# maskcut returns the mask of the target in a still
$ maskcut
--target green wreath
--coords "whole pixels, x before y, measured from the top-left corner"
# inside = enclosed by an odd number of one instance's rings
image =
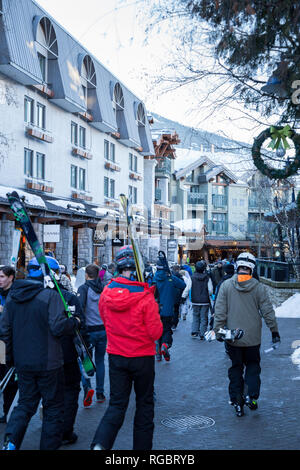
[[[252,147],[252,157],[255,165],[261,173],[272,179],[285,179],[297,173],[297,171],[300,166],[300,135],[295,133],[289,126],[285,126],[284,128],[272,126],[261,132],[258,137],[254,139],[254,143]],[[270,167],[266,164],[261,156],[261,148],[266,139],[271,138],[272,142],[268,145],[273,149],[277,149],[282,145],[285,149],[290,148],[286,140],[287,137],[293,141],[295,148],[295,158],[291,161],[282,169],[277,169]]]

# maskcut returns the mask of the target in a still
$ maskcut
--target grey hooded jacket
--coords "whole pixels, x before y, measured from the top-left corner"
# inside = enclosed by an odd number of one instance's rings
[[[278,332],[278,328],[274,310],[266,288],[262,283],[253,278],[243,282],[238,282],[237,273],[233,277],[223,282],[220,288],[215,306],[214,324],[213,328],[216,334],[220,328],[226,327],[229,329],[239,328],[244,330],[244,335],[241,339],[231,343],[233,346],[244,347],[260,345],[261,343],[262,317],[269,329],[273,332]]]

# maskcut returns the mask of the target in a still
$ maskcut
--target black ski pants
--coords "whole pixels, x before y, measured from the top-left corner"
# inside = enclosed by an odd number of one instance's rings
[[[165,343],[169,348],[172,346],[173,340],[173,333],[172,329],[173,323],[173,316],[160,316],[163,327],[163,332],[161,337],[158,341],[159,346],[161,349],[162,344]]]
[[[136,409],[134,418],[133,435],[133,450],[151,450],[154,427],[154,398],[153,400],[155,371],[154,368],[154,356],[132,357],[130,358],[117,355],[109,354],[110,399],[108,407],[97,429],[92,443],[92,447],[96,444],[100,444],[103,448],[108,450],[112,449],[115,440],[124,420],[133,384],[136,397]]]
[[[261,381],[260,376],[261,369],[260,364],[260,345],[247,347],[243,347],[233,346],[228,343],[227,346],[229,356],[232,362],[232,366],[228,369],[229,385],[229,394],[230,398],[233,403],[243,404],[244,389],[245,385],[248,387],[247,395],[255,399],[259,397]]]
[[[56,450],[60,447],[61,443],[63,429],[64,409],[64,376],[63,367],[49,371],[33,372],[35,371],[17,371],[19,392],[19,397],[18,404],[13,410],[6,428],[5,434],[18,450],[21,445],[29,423],[31,419],[36,412],[41,399],[43,407],[43,419],[40,443],[40,450]]]
[[[77,413],[78,409],[78,401],[81,388],[80,386],[81,380],[81,375],[79,365],[76,359],[76,361],[70,363],[64,364],[64,376],[65,380],[64,393],[64,417],[63,434],[63,438],[67,439],[68,437],[72,435]]]
[[[7,415],[9,411],[18,389],[18,384],[16,380],[15,379],[15,374],[13,374],[4,390],[3,395],[3,411],[4,415]],[[2,380],[10,369],[11,368],[6,365],[2,364],[0,364],[0,380]]]

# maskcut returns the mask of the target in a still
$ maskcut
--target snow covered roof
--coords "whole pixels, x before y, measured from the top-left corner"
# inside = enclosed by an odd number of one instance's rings
[[[240,183],[244,184],[245,180],[244,176],[246,172],[255,169],[252,159],[251,154],[247,155],[243,154],[240,155],[226,152],[208,152],[197,150],[178,148],[176,147],[176,158],[174,162],[174,168],[177,172],[188,169],[190,170],[206,161],[212,168],[219,165],[223,166],[228,171],[235,175],[234,179]]]
[[[40,196],[26,192],[20,189],[12,187],[4,186],[0,185],[0,197],[7,200],[7,193],[12,193],[10,192],[16,191],[19,195],[20,197],[24,197],[25,199],[25,203],[30,206],[34,207],[38,207],[46,209],[46,205],[44,201]]]

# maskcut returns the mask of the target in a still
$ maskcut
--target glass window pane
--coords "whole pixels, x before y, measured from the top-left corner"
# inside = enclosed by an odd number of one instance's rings
[[[41,179],[45,179],[45,155],[43,154],[37,153],[36,156],[36,174],[37,178]]]
[[[81,190],[85,190],[85,169],[80,168],[79,171],[79,189]]]
[[[71,143],[74,145],[78,145],[78,125],[76,123],[72,122],[71,123]]]
[[[83,148],[87,147],[86,146],[86,129],[80,126],[79,131],[79,145]]]
[[[105,197],[109,197],[109,181],[108,177],[104,177],[104,195]]]
[[[104,140],[104,157],[105,159],[109,159],[109,142],[106,140]]]
[[[43,80],[45,83],[47,80],[47,72],[46,74],[47,68],[46,57],[39,53],[38,52],[38,56],[40,67]]]
[[[29,176],[33,177],[33,151],[32,151],[28,149],[24,149],[24,173],[28,176]]]
[[[45,129],[45,106],[39,103],[37,103],[37,126],[43,129]]]
[[[115,182],[114,180],[110,180],[110,198],[114,198],[113,199],[115,198]]]
[[[76,188],[77,188],[77,167],[73,165],[71,165],[71,187]]]
[[[33,123],[34,122],[33,101],[31,98],[25,97],[24,100],[24,121],[29,123]]]
[[[110,144],[110,160],[114,162],[115,160],[115,144],[111,143]]]

